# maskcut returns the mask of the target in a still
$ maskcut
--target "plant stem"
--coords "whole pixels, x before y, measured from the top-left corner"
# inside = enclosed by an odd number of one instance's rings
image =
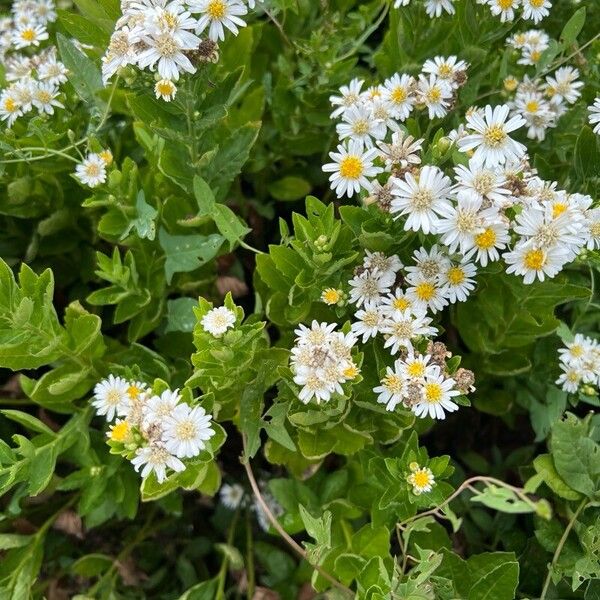
[[[225,596],[224,593],[229,561],[226,553],[224,553],[218,576],[218,588],[216,593],[215,600],[223,600]],[[238,507],[235,512],[228,532],[227,541],[227,545],[230,546],[233,544],[236,526],[239,518],[240,508]]]
[[[253,473],[247,453],[247,440],[246,435],[242,432],[244,454],[241,460],[244,467],[253,492],[256,499],[263,510],[267,518],[273,527],[295,552],[323,577],[335,587],[344,592],[351,598],[354,598],[354,592],[333,577],[316,564],[312,564],[308,559],[306,551],[286,532],[273,514],[263,497],[261,493]]]
[[[252,527],[250,509],[246,509],[246,566],[247,588],[246,596],[247,600],[251,600],[254,596],[255,588],[254,551],[254,547],[252,531]]]
[[[539,600],[545,600],[549,587],[553,570],[557,563],[565,543],[571,530],[573,527],[579,515],[586,507],[588,502],[588,498],[582,499],[582,501],[568,523],[558,544],[554,554],[545,579],[544,584]]]

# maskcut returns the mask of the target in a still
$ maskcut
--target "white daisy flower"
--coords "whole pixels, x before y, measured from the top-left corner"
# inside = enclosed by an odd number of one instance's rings
[[[600,249],[600,207],[589,210],[585,212],[586,221],[586,227],[588,234],[588,238],[586,246],[588,250]]]
[[[151,426],[152,423],[158,423],[162,426],[165,421],[173,412],[181,400],[181,396],[178,390],[171,390],[167,389],[160,394],[151,396],[144,404],[144,412],[143,421],[145,427]]]
[[[457,302],[465,302],[470,294],[475,288],[475,282],[476,268],[474,264],[463,260],[460,264],[453,265],[446,271],[442,275],[440,282],[443,289],[443,293],[449,301],[453,304]]]
[[[551,104],[560,104],[564,101],[570,104],[574,104],[581,95],[580,89],[585,84],[578,80],[579,74],[578,69],[567,65],[556,70],[553,77],[549,76],[546,77],[547,87],[547,93],[550,97]]]
[[[385,80],[383,87],[383,97],[388,103],[395,118],[401,121],[405,121],[413,110],[416,99],[414,95],[416,84],[415,80],[411,75],[395,73],[391,78]]]
[[[225,39],[225,27],[235,35],[239,34],[239,28],[247,26],[245,22],[240,16],[246,15],[248,11],[247,7],[243,3],[238,0],[195,0],[189,3],[192,11],[202,13],[198,21],[196,32],[201,34],[208,26],[208,38],[215,42],[222,41]]]
[[[485,224],[483,230],[474,236],[473,241],[473,248],[467,253],[466,258],[473,258],[485,268],[489,262],[494,262],[499,260],[500,256],[499,250],[505,249],[510,240],[509,227],[508,220],[502,217],[497,220]]]
[[[569,393],[577,393],[582,382],[583,378],[583,373],[581,369],[575,366],[560,365],[563,371],[555,383],[560,386],[565,391]]]
[[[465,72],[468,66],[465,61],[458,61],[458,57],[453,55],[448,57],[437,56],[432,59],[428,59],[424,64],[422,69],[424,73],[436,75],[435,76],[440,79],[445,80],[453,87],[457,87],[455,76],[460,72]]]
[[[590,125],[593,125],[593,130],[595,134],[600,134],[600,96],[595,99],[593,104],[588,107],[589,116],[588,119]]]
[[[37,72],[39,80],[44,81],[52,85],[57,86],[68,81],[68,70],[62,62],[57,61],[55,57],[53,56],[42,63],[37,67]]]
[[[157,81],[154,88],[156,98],[169,102],[174,99],[177,92],[177,88],[175,84],[171,81],[167,79],[162,79]]]
[[[2,120],[7,122],[8,127],[12,126],[18,117],[23,116],[23,110],[13,91],[9,89],[4,89],[0,95],[0,117]]]
[[[536,25],[548,15],[552,5],[549,0],[522,0],[523,6],[523,19],[533,20]]]
[[[511,205],[512,201],[510,200],[511,192],[507,187],[507,181],[502,172],[496,169],[490,169],[485,167],[477,160],[471,159],[467,166],[459,165],[454,168],[458,189],[465,189],[477,195],[483,200],[488,200],[493,203],[499,208],[504,208]]]
[[[386,338],[384,345],[385,348],[390,348],[390,354],[396,354],[401,348],[412,349],[412,341],[421,336],[430,336],[437,333],[437,329],[431,326],[431,318],[427,317],[425,311],[414,309],[401,311],[397,310],[390,314],[386,319],[380,330]]]
[[[419,277],[431,280],[435,280],[440,276],[442,272],[451,266],[451,262],[445,252],[435,243],[429,251],[422,247],[414,251],[412,258],[416,264],[406,267],[407,279],[410,283]]]
[[[376,271],[379,278],[390,285],[395,281],[397,273],[404,267],[399,257],[396,254],[388,256],[380,252],[370,252],[369,250],[365,250],[365,256],[363,260],[363,267],[369,270]]]
[[[383,298],[381,304],[378,308],[385,316],[389,316],[393,312],[397,310],[402,311],[411,309],[412,304],[411,300],[406,295],[402,289],[398,288],[391,294],[389,294]]]
[[[394,364],[394,368],[386,367],[386,374],[381,381],[379,386],[373,387],[373,392],[378,394],[377,401],[380,404],[386,404],[386,411],[393,411],[398,404],[402,404],[406,395],[407,387],[407,382],[402,371],[402,365],[400,360],[396,360]]]
[[[348,86],[342,86],[339,91],[340,92],[340,96],[331,95],[329,99],[332,105],[337,107],[331,114],[331,118],[336,118],[344,113],[349,108],[356,105],[360,102],[361,89],[365,81],[354,78]]]
[[[81,163],[76,166],[75,175],[76,177],[82,184],[87,185],[92,188],[96,187],[106,181],[106,165],[103,159],[96,153],[90,153]]]
[[[452,86],[444,79],[438,78],[435,74],[430,74],[428,79],[420,73],[416,92],[419,101],[423,103],[428,109],[430,119],[441,118],[447,114],[452,96]]]
[[[160,78],[177,81],[180,75],[180,71],[191,73],[195,73],[196,69],[187,57],[184,52],[195,48],[183,44],[169,32],[165,32],[154,36],[144,36],[143,40],[147,47],[137,58],[137,63],[139,67],[143,69],[149,67],[152,71],[156,65]]]
[[[436,232],[439,214],[445,205],[449,202],[448,198],[451,188],[451,181],[438,167],[426,165],[421,170],[417,177],[410,173],[406,173],[404,179],[392,178],[393,187],[392,194],[396,197],[392,200],[390,212],[394,214],[399,213],[396,219],[403,215],[408,217],[404,225],[404,230],[422,231],[427,234]]]
[[[388,279],[382,278],[376,269],[372,271],[366,270],[355,276],[348,282],[351,288],[349,295],[349,301],[359,307],[364,306],[367,308],[374,308],[380,304],[384,295],[390,293],[390,286],[392,282]]]
[[[15,48],[19,49],[31,46],[39,46],[41,41],[48,39],[49,35],[46,29],[42,24],[29,24],[18,25],[13,35],[13,43]]]
[[[244,498],[244,488],[237,483],[231,484],[224,483],[222,486],[219,493],[220,499],[223,505],[228,509],[234,511],[240,506]]]
[[[102,74],[104,85],[117,70],[128,65],[136,64],[139,55],[134,45],[140,41],[140,33],[139,29],[130,30],[129,26],[125,26],[120,29],[114,31],[112,35],[107,49],[102,59]]]
[[[505,261],[509,266],[505,272],[523,276],[525,284],[532,284],[537,277],[540,281],[544,281],[546,277],[552,278],[560,272],[566,261],[568,255],[564,248],[552,247],[547,249],[541,248],[537,248],[529,242],[520,241],[515,247],[514,250],[503,255]]]
[[[435,481],[434,475],[430,469],[426,467],[420,468],[418,464],[412,462],[411,466],[411,472],[407,478],[408,483],[412,486],[413,490],[412,490],[415,495],[419,495],[423,493],[427,493],[431,491]]]
[[[347,144],[338,146],[338,152],[331,152],[329,155],[334,162],[326,164],[322,167],[322,171],[332,173],[329,178],[330,184],[339,199],[345,195],[350,197],[363,189],[369,192],[373,189],[371,179],[384,170],[380,167],[373,166],[373,161],[377,154],[376,148],[364,149],[361,143],[352,139]]]
[[[405,169],[410,165],[417,165],[421,163],[421,159],[419,154],[422,150],[422,145],[423,139],[416,140],[412,136],[408,135],[401,131],[396,131],[392,135],[390,144],[384,141],[378,141],[377,144],[380,150],[380,155],[385,162],[385,170],[390,172],[395,168]]]
[[[179,458],[190,458],[196,456],[206,447],[205,442],[215,435],[215,431],[211,426],[211,415],[206,414],[204,408],[199,406],[191,407],[183,403],[176,406],[163,422],[162,441],[169,452]]]
[[[163,483],[167,477],[167,468],[177,472],[181,472],[185,470],[185,464],[178,458],[169,453],[162,443],[155,442],[145,447],[137,449],[135,457],[131,461],[137,473],[141,470],[141,478],[146,478],[153,472],[155,473],[158,483]]]
[[[475,132],[458,140],[458,147],[463,152],[474,150],[473,158],[490,167],[506,163],[509,160],[519,160],[527,153],[524,145],[512,139],[508,134],[526,124],[525,119],[519,116],[514,116],[508,120],[510,109],[508,105],[501,105],[493,108],[487,104],[483,117],[476,111],[467,116],[467,127]]]
[[[515,11],[518,7],[520,3],[520,0],[488,0],[488,4],[493,15],[499,16],[502,23],[509,21],[513,21],[515,16]]]
[[[454,6],[454,0],[425,0],[425,9],[428,16],[432,18],[441,16],[443,11],[451,15],[455,14],[456,10]]]
[[[385,123],[378,119],[374,118],[372,111],[367,106],[361,105],[356,105],[349,108],[343,113],[342,118],[343,122],[336,125],[336,131],[341,141],[350,138],[354,141],[359,142],[361,146],[369,148],[373,147],[373,140],[379,140],[384,138],[387,130]]]
[[[128,382],[120,377],[116,377],[111,374],[105,379],[96,384],[94,388],[94,399],[91,403],[94,407],[98,415],[105,415],[107,421],[112,421],[117,416],[126,416],[129,406],[129,399],[127,395]]]
[[[424,310],[429,310],[433,313],[441,311],[444,307],[448,305],[448,300],[445,294],[445,290],[434,280],[427,278],[422,275],[417,275],[410,278],[411,285],[407,288],[406,293],[412,304],[416,308],[421,308]]]
[[[59,91],[53,84],[41,82],[37,82],[36,86],[33,93],[33,105],[38,109],[40,113],[54,114],[54,108],[64,108],[64,105],[56,99],[59,95]]]
[[[362,337],[362,342],[366,343],[370,338],[374,338],[379,333],[380,329],[384,322],[384,315],[379,307],[371,308],[358,310],[355,314],[357,321],[352,324],[351,329],[354,334],[358,337]]]
[[[215,337],[220,337],[229,329],[235,327],[236,319],[235,313],[226,307],[222,306],[217,308],[213,308],[204,315],[201,320],[201,325],[204,330]]]
[[[454,379],[450,378],[445,378],[440,369],[437,365],[427,376],[423,385],[422,392],[423,399],[412,407],[413,412],[420,418],[424,418],[428,416],[434,419],[445,419],[445,412],[453,412],[458,410],[458,405],[452,401],[453,397],[460,395],[459,391],[454,389],[455,383]]]
[[[412,382],[422,383],[429,374],[435,373],[435,365],[429,363],[432,356],[415,353],[414,349],[409,349],[406,358],[401,363],[401,370],[406,379]]]

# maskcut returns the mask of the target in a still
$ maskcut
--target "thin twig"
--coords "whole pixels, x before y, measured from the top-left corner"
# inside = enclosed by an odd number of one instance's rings
[[[354,592],[333,577],[319,566],[310,562],[306,552],[283,528],[276,518],[263,498],[251,467],[247,451],[247,440],[246,435],[242,433],[244,456],[240,459],[243,464],[254,495],[259,504],[272,526],[293,550],[315,570],[335,587],[349,595],[349,597],[354,597]]]
[[[587,506],[588,500],[586,497],[580,504],[570,520],[560,540],[556,549],[551,563],[548,568],[548,572],[545,579],[543,588],[539,600],[545,600],[550,583],[553,570],[557,563],[564,545],[565,544],[569,534],[575,523],[577,518],[582,511]]]

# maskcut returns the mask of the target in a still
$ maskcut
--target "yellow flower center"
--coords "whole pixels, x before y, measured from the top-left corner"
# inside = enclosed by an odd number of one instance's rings
[[[398,298],[394,299],[393,304],[394,308],[402,311],[408,309],[411,305],[410,301],[403,297],[402,298]]]
[[[343,370],[343,374],[345,378],[349,379],[353,379],[354,378],[358,375],[359,371],[357,367],[355,365],[351,365],[351,366]]]
[[[359,157],[351,155],[344,157],[340,163],[340,175],[345,178],[352,179],[358,179],[362,174],[364,170],[362,161]]]
[[[19,109],[18,108],[16,101],[12,98],[11,97],[7,97],[4,101],[4,109],[8,112],[14,112]]]
[[[539,109],[539,104],[536,100],[532,100],[528,102],[527,102],[525,106],[527,112],[534,113],[538,111]]]
[[[96,177],[100,175],[101,170],[99,165],[95,163],[91,163],[87,165],[86,164],[85,170],[86,174],[91,177]]]
[[[365,119],[358,119],[353,125],[353,130],[356,135],[364,135],[368,134],[370,129],[369,122]]]
[[[394,103],[401,103],[405,101],[407,97],[407,93],[405,89],[405,88],[399,86],[395,88],[394,89],[391,94],[391,98]]]
[[[161,80],[156,85],[156,89],[160,95],[164,96],[168,96],[172,94],[174,90],[175,86],[171,81],[167,80]]]
[[[420,362],[414,362],[407,366],[407,374],[411,377],[417,378],[423,376],[425,371],[425,366]]]
[[[106,165],[110,165],[111,164],[113,160],[113,156],[111,151],[107,149],[99,153],[99,155],[102,160]]]
[[[496,241],[496,234],[493,229],[487,228],[485,231],[475,236],[475,244],[478,248],[483,250],[487,250],[491,248],[495,245]]]
[[[36,35],[35,36],[35,31],[31,28],[27,28],[22,31],[21,36],[24,41],[31,42],[35,39]]]
[[[427,471],[423,470],[419,470],[413,474],[414,485],[421,488],[425,487],[430,484],[430,477]]]
[[[429,301],[434,297],[435,293],[435,287],[432,283],[428,282],[421,282],[416,286],[415,291],[416,295],[420,300]]]
[[[529,0],[530,4],[533,8],[541,8],[543,5],[545,0]]]
[[[432,403],[437,403],[441,401],[443,395],[443,391],[441,385],[437,383],[433,383],[429,382],[424,387],[424,395],[427,402]]]
[[[538,50],[534,50],[530,52],[530,57],[532,61],[533,62],[538,62],[541,57],[541,52]]]
[[[449,282],[454,285],[459,285],[465,281],[465,274],[463,270],[458,267],[451,267],[448,272],[447,277]]]
[[[207,14],[213,19],[221,19],[225,16],[226,12],[226,4],[224,0],[212,0],[208,5],[207,10]]]
[[[337,304],[341,298],[340,293],[337,289],[329,288],[322,293],[322,299],[325,303],[330,305]]]
[[[431,103],[437,103],[440,101],[441,97],[441,90],[437,87],[433,87],[427,92],[426,96],[427,100]]]
[[[413,197],[413,204],[416,209],[421,210],[428,209],[431,205],[433,201],[433,194],[429,190],[423,189],[416,192]]]
[[[507,136],[503,128],[497,125],[493,125],[489,127],[488,126],[483,135],[484,140],[487,145],[493,148],[500,147],[505,140]]]
[[[590,226],[590,230],[592,237],[600,237],[600,221],[594,223]]]
[[[544,253],[541,249],[535,249],[527,252],[524,257],[524,264],[528,269],[539,270],[543,267],[546,261]]]
[[[127,393],[131,399],[135,399],[134,400],[138,398],[141,392],[141,389],[135,385],[128,386]]]
[[[395,393],[401,393],[403,390],[403,380],[399,376],[394,374],[390,374],[385,377],[382,383],[390,392]]]
[[[110,434],[111,439],[115,441],[120,442],[124,441],[128,435],[129,431],[129,425],[127,421],[122,421],[112,427]]]
[[[498,5],[502,10],[506,10],[510,9],[513,5],[514,0],[498,0]]]
[[[438,70],[439,76],[443,78],[447,78],[451,76],[453,73],[452,67],[446,63],[444,63],[439,66]]]
[[[553,214],[553,218],[556,218],[566,211],[568,206],[564,203],[560,203],[558,202],[553,205],[553,209],[552,214]]]
[[[196,426],[191,421],[187,421],[177,425],[176,431],[177,437],[181,440],[188,441],[196,436]]]
[[[120,393],[116,390],[111,390],[107,393],[106,398],[106,400],[108,404],[112,405],[116,405],[120,402],[121,398],[121,397]]]
[[[578,345],[575,345],[570,348],[570,351],[571,355],[577,358],[582,356],[584,352],[584,351],[582,347]]]
[[[514,91],[516,88],[518,84],[517,80],[513,77],[507,77],[504,81],[504,88],[508,91]]]

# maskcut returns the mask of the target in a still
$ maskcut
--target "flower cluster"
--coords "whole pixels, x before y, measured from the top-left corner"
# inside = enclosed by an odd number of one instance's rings
[[[492,14],[500,17],[501,22],[513,21],[519,8],[523,8],[521,18],[529,20],[533,20],[536,24],[548,15],[552,5],[549,0],[477,0],[477,3],[488,6]],[[432,18],[441,16],[444,12],[451,15],[455,14],[454,0],[424,0],[424,6],[428,16]],[[412,0],[394,0],[394,8],[398,8],[408,6]]]
[[[444,117],[454,105],[458,88],[466,82],[466,70],[468,65],[455,56],[445,57],[438,56],[425,62],[417,79],[410,75],[397,73],[380,85],[375,85],[363,91],[364,81],[356,79],[341,88],[339,96],[332,96],[330,100],[334,108],[331,117],[340,121],[336,128],[340,141],[337,152],[329,153],[333,162],[323,165],[323,171],[331,173],[329,180],[338,197],[351,196],[363,189],[372,192],[375,178],[385,169],[374,165],[375,160],[381,162],[389,172],[419,163],[417,155],[423,141],[404,136],[401,126],[415,108],[427,109],[430,119]]]
[[[545,79],[537,78],[531,78],[526,74],[520,82],[515,76],[508,77],[503,84],[508,92],[515,92],[514,97],[509,103],[514,115],[520,115],[526,120],[527,136],[531,139],[544,140],[548,129],[557,127],[558,119],[581,97],[580,89],[584,84],[579,79],[579,71],[571,66],[566,66],[557,69],[552,75],[547,75]],[[550,37],[544,32],[537,30],[531,30],[526,32],[518,33],[508,38],[507,45],[521,52],[521,57],[517,62],[522,65],[536,65],[544,52],[549,46]]]
[[[320,323],[313,321],[310,328],[301,325],[295,331],[296,336],[295,345],[292,349],[291,364],[295,383],[301,386],[299,394],[299,399],[306,404],[314,397],[317,403],[329,401],[333,393],[343,394],[342,384],[353,379],[358,375],[359,371],[351,356],[352,350],[357,340],[353,334],[335,331],[337,324]]]
[[[0,117],[10,128],[18,118],[29,113],[35,109],[40,114],[54,115],[55,108],[65,108],[59,99],[60,93],[60,85],[67,81],[67,69],[57,58],[55,46],[48,46],[35,53],[42,42],[49,39],[47,25],[57,19],[53,0],[16,0],[12,6],[12,16],[0,19],[0,59],[5,71],[5,78],[9,85],[0,92]]]
[[[135,381],[129,381],[111,374],[95,386],[92,404],[98,415],[103,415],[109,423],[117,419],[107,434],[110,443],[113,448],[127,457],[144,479],[154,471],[159,484],[167,478],[167,469],[176,472],[183,472],[187,465],[181,460],[196,457],[206,446],[206,442],[216,433],[211,426],[211,418],[201,406],[191,406],[183,401],[178,390],[172,391],[167,389],[155,395],[146,384]]]
[[[105,84],[120,68],[130,65],[157,73],[154,89],[156,97],[170,102],[177,93],[176,83],[182,73],[195,73],[197,63],[218,61],[218,42],[225,39],[225,29],[236,35],[246,24],[242,17],[248,13],[248,7],[243,0],[146,0],[142,2],[135,0],[121,0],[122,16],[118,21],[103,59],[102,73]],[[249,7],[254,8],[255,0],[248,0]]]
[[[583,391],[589,395],[597,394],[600,389],[600,345],[598,341],[580,334],[576,334],[572,342],[566,343],[564,347],[559,350],[560,367],[563,372],[556,382],[565,392],[576,393],[585,386]]]

